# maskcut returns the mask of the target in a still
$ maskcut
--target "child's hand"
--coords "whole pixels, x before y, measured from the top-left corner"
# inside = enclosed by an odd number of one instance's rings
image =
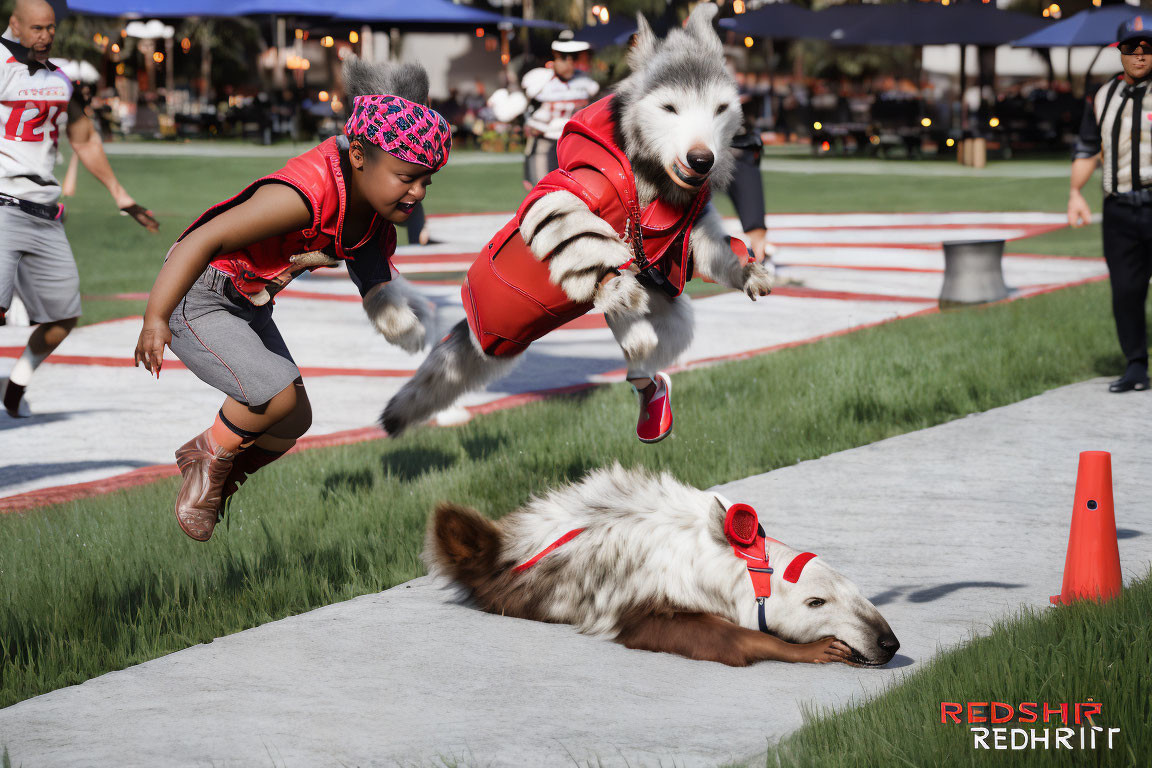
[[[153,374],[158,378],[163,361],[164,347],[171,343],[171,333],[167,324],[162,322],[151,322],[146,319],[138,340],[134,356],[134,365],[138,366],[142,363],[147,371]]]

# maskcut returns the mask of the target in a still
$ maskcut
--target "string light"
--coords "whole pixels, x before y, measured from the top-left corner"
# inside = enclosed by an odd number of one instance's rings
[[[923,117],[920,122],[921,125],[926,128],[931,126],[932,122],[930,118],[926,117]]]
[[[181,48],[184,53],[188,53],[190,50],[192,44],[189,38],[186,37],[181,40]]]
[[[998,117],[992,117],[989,121],[989,126],[994,128],[999,126],[1000,122]]]
[[[735,14],[743,14],[745,11],[745,3],[741,0],[734,0],[733,5],[733,10]]]
[[[164,60],[164,54],[159,51],[155,51],[152,56],[154,62],[158,64],[162,63]]]
[[[751,48],[754,42],[752,37],[746,36],[744,39],[744,44],[746,48]]]
[[[324,102],[328,102],[330,97],[329,92],[321,90],[318,95],[319,101]]]
[[[485,35],[485,31],[482,27],[478,27],[475,31],[475,36],[478,38],[483,38]]]
[[[955,146],[955,140],[952,138],[948,138],[946,141],[946,146],[951,147]]]
[[[359,42],[359,34],[355,31],[350,31],[348,38],[350,43],[355,44]]]
[[[326,48],[330,48],[334,46],[334,38],[331,36],[324,36],[321,40],[321,45]]]
[[[821,122],[817,121],[813,123],[813,128],[818,131],[823,129],[823,127]]]

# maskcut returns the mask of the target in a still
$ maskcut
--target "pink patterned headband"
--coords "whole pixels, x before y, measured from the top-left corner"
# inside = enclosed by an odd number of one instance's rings
[[[438,170],[447,162],[451,147],[451,131],[445,118],[428,107],[408,101],[398,96],[383,94],[354,97],[352,113],[343,130],[347,137],[363,137],[398,159]]]

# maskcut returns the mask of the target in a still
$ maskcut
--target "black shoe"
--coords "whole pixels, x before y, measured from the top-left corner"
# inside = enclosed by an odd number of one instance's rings
[[[1130,391],[1144,391],[1149,389],[1150,383],[1147,366],[1137,365],[1130,365],[1123,376],[1110,384],[1108,389],[1112,393],[1122,393]]]

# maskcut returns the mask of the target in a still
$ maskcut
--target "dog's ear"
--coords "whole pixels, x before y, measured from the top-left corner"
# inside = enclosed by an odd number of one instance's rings
[[[712,22],[718,11],[718,5],[711,3],[700,3],[692,12],[686,24],[686,30],[701,43],[715,48],[717,52],[722,53],[722,46],[719,38],[713,27]]]
[[[643,15],[637,12],[637,30],[633,44],[628,54],[628,61],[630,68],[634,71],[640,71],[655,52],[657,41],[652,29]]]

